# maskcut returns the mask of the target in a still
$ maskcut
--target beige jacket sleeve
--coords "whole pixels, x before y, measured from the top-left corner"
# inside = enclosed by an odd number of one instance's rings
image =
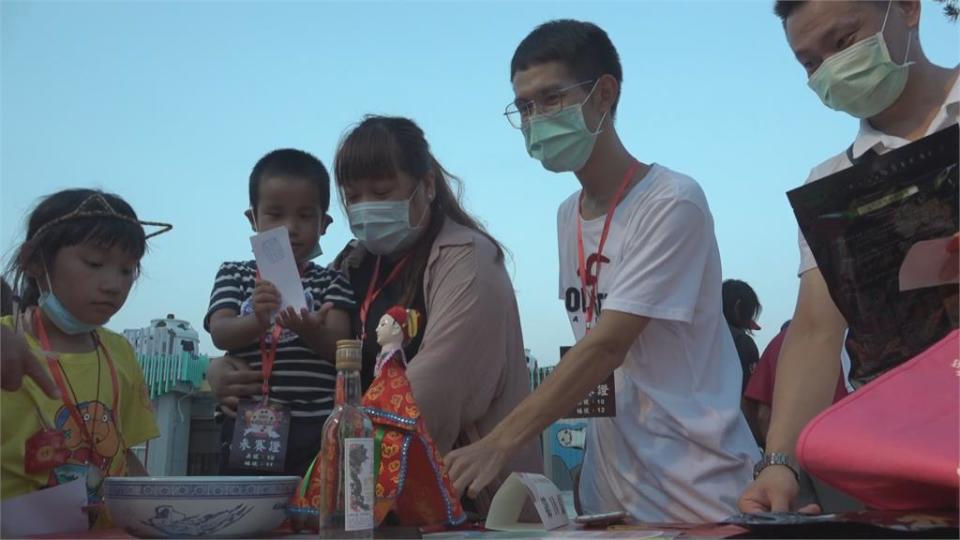
[[[428,430],[443,456],[451,450],[465,426],[471,426],[487,413],[491,403],[502,391],[508,337],[501,312],[512,291],[498,276],[504,270],[493,265],[499,265],[494,247],[485,240],[467,236],[466,243],[440,246],[427,271],[425,282],[425,298],[428,317],[426,331],[420,350],[408,367],[407,374]]]

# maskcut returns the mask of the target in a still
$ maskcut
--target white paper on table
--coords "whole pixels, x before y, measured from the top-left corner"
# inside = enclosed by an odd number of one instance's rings
[[[89,526],[88,515],[82,509],[87,503],[87,489],[85,479],[81,478],[61,485],[32,492],[28,494],[0,501],[0,535],[4,538],[22,538],[27,536],[88,531]]]
[[[900,291],[907,291],[922,288],[954,283],[958,282],[957,276],[945,280],[940,277],[941,270],[950,255],[946,250],[947,244],[951,241],[952,237],[935,239],[917,242],[909,249],[899,271],[899,283]]]
[[[565,510],[562,496],[557,486],[543,475],[529,473],[512,473],[499,489],[492,500],[485,525],[486,529],[506,531],[553,530],[567,525],[569,520]],[[528,523],[520,522],[520,518],[527,499],[533,503],[540,518],[541,523]]]
[[[284,225],[255,235],[250,238],[261,279],[268,281],[277,288],[281,296],[281,311],[291,306],[299,313],[301,309],[306,308],[305,294],[290,242],[288,230]]]

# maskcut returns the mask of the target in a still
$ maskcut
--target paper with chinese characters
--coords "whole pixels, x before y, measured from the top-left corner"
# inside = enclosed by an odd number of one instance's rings
[[[281,294],[281,310],[292,307],[298,312],[302,309],[307,308],[303,286],[289,239],[289,234],[286,227],[282,226],[258,234],[250,238],[261,279],[268,281],[274,285]]]
[[[488,529],[506,531],[543,530],[553,530],[567,525],[569,521],[559,489],[546,476],[530,473],[512,473],[502,485],[494,497],[485,525]],[[541,523],[529,523],[520,521],[521,514],[527,500],[533,503],[540,518]]]

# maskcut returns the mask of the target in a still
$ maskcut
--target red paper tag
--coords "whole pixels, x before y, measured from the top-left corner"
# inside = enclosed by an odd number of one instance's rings
[[[52,469],[65,463],[70,454],[65,443],[66,439],[62,431],[47,429],[42,429],[27,439],[25,446],[25,471],[29,474],[34,474]]]

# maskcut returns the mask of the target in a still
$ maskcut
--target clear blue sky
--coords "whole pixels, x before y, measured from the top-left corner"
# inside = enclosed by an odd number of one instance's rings
[[[573,340],[557,291],[556,207],[578,187],[575,176],[550,174],[525,154],[522,136],[500,114],[512,96],[508,65],[515,46],[537,23],[567,16],[596,22],[608,32],[621,55],[625,77],[617,121],[620,134],[634,155],[691,174],[704,186],[714,215],[725,275],[752,283],[764,306],[757,342],[761,349],[792,312],[797,288],[797,228],[784,192],[802,183],[812,166],[847,146],[858,128],[853,118],[827,110],[807,87],[804,72],[791,55],[769,0],[764,1],[335,3],[217,2],[2,2],[0,249],[5,261],[23,234],[24,217],[39,197],[65,187],[95,186],[122,194],[144,219],[173,222],[175,230],[154,240],[143,262],[145,272],[121,312],[107,325],[115,330],[142,326],[171,312],[200,326],[219,262],[250,257],[249,227],[242,214],[247,205],[247,176],[256,159],[273,148],[294,146],[312,152],[329,165],[339,136],[365,113],[408,115],[421,124],[440,162],[466,182],[466,204],[513,253],[509,266],[518,297],[526,342],[543,364],[555,363],[559,347]],[[920,35],[928,55],[941,66],[958,64],[958,26],[947,21],[934,3],[925,1]],[[322,241],[325,263],[351,236],[339,205],[331,211],[336,221]],[[203,352],[215,352],[208,336],[201,330]]]

